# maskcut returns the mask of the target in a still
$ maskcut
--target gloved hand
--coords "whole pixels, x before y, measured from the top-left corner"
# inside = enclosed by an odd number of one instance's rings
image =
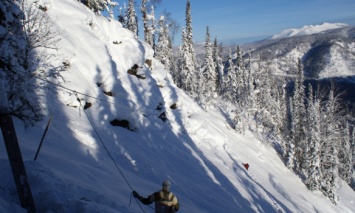
[[[141,199],[141,196],[135,191],[133,191],[133,197],[140,199]]]

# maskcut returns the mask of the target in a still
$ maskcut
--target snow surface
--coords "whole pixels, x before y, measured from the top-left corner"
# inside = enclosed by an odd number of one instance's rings
[[[281,32],[270,37],[269,39],[277,39],[291,37],[295,36],[299,36],[310,35],[323,32],[328,30],[341,28],[346,27],[350,26],[349,25],[341,23],[324,23],[320,25],[306,25],[299,29],[287,29]]]
[[[330,50],[330,53],[328,58],[327,56],[328,65],[327,69],[325,69],[320,73],[319,74],[319,78],[340,77],[352,76],[355,74],[354,65],[355,67],[354,57],[353,58],[349,57],[346,57],[348,53],[343,49],[347,49],[348,49],[351,54],[354,56],[355,51],[355,42],[349,43],[349,44],[338,42],[333,42],[335,43]],[[348,47],[344,48],[344,45],[348,45]]]
[[[118,22],[96,15],[77,1],[69,0],[54,0],[45,2],[50,6],[49,14],[54,19],[63,39],[58,43],[60,56],[64,55],[63,60],[70,60],[71,68],[64,72],[62,86],[95,97],[96,99],[79,94],[82,103],[91,102],[93,106],[85,111],[95,126],[91,125],[73,92],[58,87],[57,94],[49,91],[43,102],[48,112],[47,118],[54,117],[37,160],[33,160],[46,125],[47,119],[31,128],[24,128],[21,122],[15,120],[16,128],[32,191],[38,212],[70,212],[107,213],[154,212],[152,206],[139,205],[131,196],[132,189],[137,190],[141,195],[146,196],[160,189],[163,180],[168,179],[172,181],[172,190],[176,195],[181,205],[180,213],[266,212],[355,212],[355,192],[343,182],[339,182],[339,194],[341,199],[338,205],[334,205],[320,193],[309,191],[299,178],[292,172],[288,170],[271,145],[257,139],[252,132],[247,131],[245,135],[238,134],[229,127],[225,119],[217,110],[203,111],[181,90],[173,84],[171,77],[153,57],[153,53],[146,43],[136,40],[128,30],[122,28]],[[3,141],[1,136],[0,147],[0,212],[27,212],[20,205]],[[124,128],[111,126],[110,121],[116,118],[129,120],[131,131]],[[139,72],[147,78],[140,79],[126,72],[135,64],[140,65]],[[164,105],[168,121],[164,122],[158,117],[162,111],[156,109],[160,102]],[[147,58],[153,60],[152,69],[144,63]],[[241,163],[250,163],[249,171],[245,170]],[[112,91],[113,97],[106,96],[103,91]],[[177,109],[170,109],[172,104],[177,104]]]

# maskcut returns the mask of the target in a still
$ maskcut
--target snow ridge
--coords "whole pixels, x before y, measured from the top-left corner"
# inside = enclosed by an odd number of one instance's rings
[[[323,32],[328,30],[341,28],[350,26],[348,24],[340,23],[322,23],[324,24],[316,25],[306,25],[301,28],[297,29],[291,28],[293,29],[287,29],[281,32],[270,37],[269,39],[278,39],[290,37],[299,36],[310,35]]]

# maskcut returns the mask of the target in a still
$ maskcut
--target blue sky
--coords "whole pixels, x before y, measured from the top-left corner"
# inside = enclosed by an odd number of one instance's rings
[[[220,1],[212,0],[191,0],[191,9],[194,38],[194,42],[200,42],[205,40],[206,25],[209,26],[211,35],[213,38],[217,35],[218,40],[224,43],[230,42],[236,44],[251,41],[259,40],[290,28],[300,28],[306,25],[310,25],[321,24],[325,22],[334,23],[346,23],[353,26],[355,25],[355,0],[224,0]],[[164,9],[171,13],[172,17],[180,23],[181,27],[185,27],[185,14],[186,0],[161,0],[156,12],[156,16]],[[176,36],[175,43],[181,43],[181,32]],[[140,2],[140,0],[135,1]]]

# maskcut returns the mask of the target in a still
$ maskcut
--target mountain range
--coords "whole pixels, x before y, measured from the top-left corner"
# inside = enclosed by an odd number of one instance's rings
[[[281,32],[270,37],[269,39],[277,39],[290,37],[301,36],[309,35],[326,32],[326,31],[334,29],[342,28],[350,26],[348,24],[338,23],[322,23],[324,24],[316,25],[308,25],[301,27],[303,28],[296,29],[294,28],[285,30]]]
[[[355,65],[355,27],[348,27],[350,26],[334,29],[330,29],[316,33],[312,33],[309,35],[298,35],[275,39],[269,39],[249,44],[243,45],[243,50],[254,57],[260,57],[262,60],[267,61],[274,70],[274,72],[286,75],[289,74],[293,75],[294,68],[298,58],[302,60],[306,77],[315,79],[346,76],[351,76],[355,74],[355,70],[353,68]]]
[[[353,90],[355,83],[355,27],[342,24],[329,24],[306,26],[300,29],[294,29],[286,30],[267,39],[241,46],[246,60],[250,57],[255,60],[259,59],[269,66],[275,75],[284,76],[292,79],[297,71],[297,61],[301,58],[306,82],[310,82],[315,85],[320,84],[329,89],[333,82],[337,88],[338,92],[342,94],[344,99],[355,102],[355,94]]]

